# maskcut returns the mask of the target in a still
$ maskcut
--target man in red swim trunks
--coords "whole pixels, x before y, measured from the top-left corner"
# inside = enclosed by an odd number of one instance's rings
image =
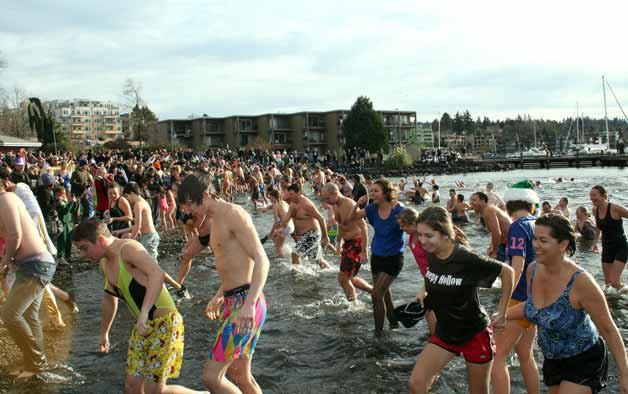
[[[341,250],[340,272],[338,274],[338,280],[345,292],[346,296],[349,301],[353,301],[356,297],[355,287],[370,293],[372,292],[372,286],[368,284],[365,280],[356,276],[359,270],[363,261],[367,261],[368,239],[368,235],[366,223],[363,219],[359,219],[347,221],[356,203],[351,199],[341,195],[337,185],[333,183],[327,183],[322,190],[322,194],[323,201],[333,206],[336,219],[338,223],[338,249]]]

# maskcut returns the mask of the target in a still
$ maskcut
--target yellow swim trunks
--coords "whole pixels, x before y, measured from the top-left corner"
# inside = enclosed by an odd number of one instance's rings
[[[173,311],[161,317],[148,322],[149,332],[146,336],[139,336],[134,325],[129,342],[126,372],[127,376],[143,377],[146,383],[158,383],[170,378],[177,378],[181,369],[184,344],[184,326],[182,317],[177,311]]]

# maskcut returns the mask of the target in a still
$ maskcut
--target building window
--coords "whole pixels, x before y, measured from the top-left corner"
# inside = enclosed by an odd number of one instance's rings
[[[244,131],[253,129],[253,123],[251,119],[241,119],[240,122],[240,130],[244,130]]]
[[[325,127],[325,122],[323,117],[310,115],[308,119],[309,128],[310,127]]]
[[[248,139],[249,136],[246,134],[241,134],[240,137],[240,146],[244,146],[248,145],[249,142]]]

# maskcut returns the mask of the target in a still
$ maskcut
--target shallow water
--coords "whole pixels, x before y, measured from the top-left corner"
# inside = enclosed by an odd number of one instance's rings
[[[407,393],[407,381],[418,354],[427,341],[425,322],[411,329],[400,328],[379,339],[374,338],[370,299],[362,293],[354,306],[347,303],[336,281],[337,258],[327,256],[334,264],[333,269],[321,270],[309,264],[293,269],[287,260],[276,259],[272,244],[268,242],[265,247],[271,260],[271,267],[265,292],[268,303],[268,319],[255,353],[253,371],[264,393]],[[4,373],[0,373],[0,392],[15,393],[122,393],[127,341],[134,320],[122,304],[110,335],[113,351],[107,355],[97,354],[100,322],[100,302],[102,294],[102,279],[97,269],[72,275],[57,284],[61,287],[76,292],[81,311],[79,315],[67,319],[70,328],[61,333],[46,333],[49,352],[53,361],[66,363],[72,370],[61,368],[53,372],[61,378],[70,378],[67,383],[14,382]],[[593,184],[602,183],[609,191],[612,200],[628,205],[628,171],[615,169],[556,169],[488,174],[479,173],[462,176],[443,176],[438,178],[444,204],[448,188],[455,188],[455,179],[463,178],[467,187],[459,190],[468,198],[472,191],[482,189],[487,181],[494,181],[497,191],[503,192],[507,184],[528,178],[541,180],[544,186],[539,192],[543,200],[548,200],[554,205],[561,196],[569,196],[572,215],[579,204],[589,207],[588,192]],[[205,255],[195,259],[187,285],[194,298],[179,305],[186,327],[186,347],[181,377],[171,382],[202,390],[200,378],[203,363],[215,336],[217,324],[202,317],[205,305],[220,284],[210,256]],[[392,287],[395,305],[411,300],[419,289],[420,275],[412,257],[407,252],[403,271]],[[436,393],[467,393],[466,374],[463,360],[457,357],[447,368],[432,390]],[[170,273],[176,272],[176,257],[184,245],[173,239],[163,239],[161,265]],[[612,298],[610,302],[613,315],[624,339],[628,339],[627,299]],[[601,282],[602,278],[599,255],[580,250],[574,258]],[[488,234],[474,224],[464,227],[475,250],[485,251],[489,241]],[[16,357],[3,330],[0,334],[0,367],[10,367]],[[252,213],[259,234],[265,234],[272,224],[271,212],[266,214]],[[482,292],[481,299],[489,313],[494,309],[499,290],[491,289]],[[511,368],[513,393],[524,392],[521,376],[516,366]],[[549,178],[576,178],[575,182],[550,183]],[[607,393],[619,392],[616,382],[613,378]],[[370,281],[369,265],[361,270],[360,275]],[[610,375],[616,375],[616,368],[611,360]],[[541,366],[542,359],[537,349],[537,361]],[[238,202],[247,202],[242,196]]]

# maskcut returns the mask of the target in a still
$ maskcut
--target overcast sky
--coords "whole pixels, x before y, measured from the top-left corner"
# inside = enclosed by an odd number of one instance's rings
[[[608,77],[621,103],[628,109],[628,1],[571,2],[550,0],[521,2],[503,1],[302,1],[161,1],[21,0],[0,11],[0,48],[9,66],[0,76],[0,85],[9,89],[16,84],[42,99],[87,98],[120,102],[123,81],[130,77],[142,83],[146,101],[161,119],[207,114],[211,116],[349,108],[359,94],[369,96],[377,109],[416,110],[419,120],[431,120],[444,111],[468,110],[474,115],[505,118],[522,112],[537,117],[558,119],[575,114],[577,101],[585,115],[603,118],[602,73]],[[620,116],[620,112],[609,92],[609,116]]]

